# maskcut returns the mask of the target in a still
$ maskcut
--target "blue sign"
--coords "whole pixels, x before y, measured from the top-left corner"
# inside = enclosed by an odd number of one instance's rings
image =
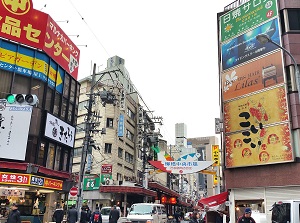
[[[120,114],[118,124],[118,137],[123,137],[124,135],[124,115],[122,114]]]
[[[237,37],[222,45],[222,69],[223,71],[227,69],[231,68],[265,54],[270,52],[278,48],[278,47],[270,43],[262,44],[257,41],[256,36],[259,34],[267,34],[274,43],[280,44],[279,32],[278,23],[278,19],[276,18],[242,35]]]
[[[44,178],[41,177],[31,176],[30,184],[33,185],[39,186],[43,186],[44,184]]]

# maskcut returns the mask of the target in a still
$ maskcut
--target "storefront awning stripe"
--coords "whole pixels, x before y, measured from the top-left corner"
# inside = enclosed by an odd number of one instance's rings
[[[201,204],[204,205],[208,205],[210,207],[216,206],[223,203],[227,200],[228,196],[228,192],[225,192],[212,196],[206,198],[202,198],[202,199],[198,201],[198,205],[201,206]]]

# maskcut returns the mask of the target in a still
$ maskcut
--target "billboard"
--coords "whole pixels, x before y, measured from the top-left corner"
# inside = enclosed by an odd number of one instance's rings
[[[15,41],[32,47],[40,49],[47,53],[51,58],[76,79],[77,79],[78,73],[79,60],[80,52],[76,45],[75,45],[57,24],[49,15],[40,11],[33,9],[32,0],[25,1],[0,1],[0,37]]]
[[[282,61],[282,54],[280,50],[278,52],[268,55],[263,58],[259,59],[243,65],[244,66],[239,66],[222,73],[222,82],[223,100],[225,101],[245,95],[256,91],[260,91],[270,87],[284,83],[284,73]]]
[[[49,86],[56,89],[61,95],[63,91],[63,82],[65,74],[65,71],[59,66],[48,56],[44,53],[37,50],[20,45],[4,40],[0,40],[0,68],[7,71],[14,72],[26,76],[31,77],[31,76],[44,82],[48,82]]]
[[[19,160],[25,160],[26,151],[28,135],[32,111],[32,106],[28,105],[15,105],[7,104],[5,99],[0,99],[0,158]]]
[[[290,128],[288,123],[265,127],[255,134],[247,136],[242,132],[237,133],[225,136],[226,156],[226,168],[235,167],[248,166],[259,165],[263,165],[275,163],[290,162],[294,161],[293,152],[291,143],[290,132]],[[252,145],[256,145],[255,147]]]
[[[225,14],[220,17],[220,29],[221,43],[233,37],[237,36],[261,23],[263,23],[268,20],[277,16],[277,9],[276,0],[251,0],[229,12]]]
[[[267,125],[275,123],[284,122],[289,120],[287,104],[286,93],[284,86],[279,86],[279,87],[271,89],[267,91],[260,92],[252,95],[228,102],[224,103],[224,126],[225,134],[227,133],[239,131],[247,129],[251,129],[254,131],[264,128],[266,124]]]
[[[280,44],[280,38],[278,24],[278,19],[276,18],[254,29],[247,32],[242,35],[237,37],[222,45],[221,50],[222,57],[221,61],[222,69],[223,71],[241,64],[270,52],[279,48],[273,44],[262,44],[257,41],[256,36],[259,34],[267,34],[275,43]]]

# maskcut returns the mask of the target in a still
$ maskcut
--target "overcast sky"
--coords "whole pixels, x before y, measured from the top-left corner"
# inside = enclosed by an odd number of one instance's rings
[[[217,42],[217,12],[223,11],[224,7],[234,1],[224,0],[210,1],[191,0],[83,0],[33,0],[34,8],[49,14],[80,49],[79,79],[89,76],[92,71],[92,67],[95,62],[99,71],[105,70],[107,58],[117,55],[125,60],[125,65],[134,84],[148,107],[153,111],[155,116],[162,116],[164,125],[159,127],[164,139],[170,144],[175,144],[175,123],[183,123],[187,124],[187,138],[203,137],[215,135],[214,119],[220,116],[219,97]]]

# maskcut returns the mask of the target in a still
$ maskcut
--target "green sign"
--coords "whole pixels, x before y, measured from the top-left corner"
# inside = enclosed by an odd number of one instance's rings
[[[236,8],[221,16],[220,20],[221,42],[228,40],[238,35],[243,33],[248,30],[272,18],[277,16],[277,0],[251,0],[247,2]]]
[[[111,173],[107,173],[106,175],[106,173],[102,173],[101,176],[101,183],[104,185],[109,185],[110,180],[109,182],[109,180],[113,178],[112,177]]]
[[[100,178],[84,178],[83,183],[83,190],[99,190],[100,182]]]

